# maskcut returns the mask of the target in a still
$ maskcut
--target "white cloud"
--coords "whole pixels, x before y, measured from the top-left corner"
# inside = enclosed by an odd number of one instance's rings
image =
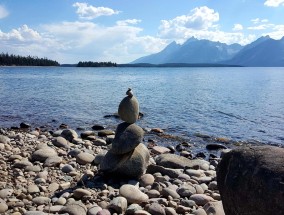
[[[141,20],[135,19],[129,19],[125,20],[120,20],[116,22],[118,26],[119,25],[127,25],[132,24],[133,25],[137,24],[141,22]]]
[[[284,5],[284,0],[266,0],[264,4],[266,6],[273,7],[277,7],[281,5]]]
[[[110,8],[104,7],[96,7],[89,5],[86,3],[81,3],[77,2],[73,4],[73,7],[77,7],[77,11],[76,12],[79,16],[80,18],[88,20],[91,20],[100,16],[109,16],[120,13],[120,11],[116,11]]]
[[[276,25],[272,28],[271,32],[269,32],[263,35],[264,36],[268,35],[272,38],[277,40],[281,39],[284,35],[284,25]]]
[[[243,30],[243,26],[240,24],[235,24],[232,30],[235,31],[239,31]]]
[[[268,19],[264,19],[256,18],[254,19],[253,19],[250,21],[254,24],[267,23],[270,21]]]
[[[167,38],[168,37],[174,37],[174,35],[178,35],[183,32],[189,30],[208,30],[206,29],[217,27],[213,24],[218,21],[219,21],[219,14],[212,9],[209,8],[205,6],[197,8],[196,8],[192,10],[191,11],[189,15],[185,15],[179,16],[171,20],[162,20],[159,29],[160,33],[160,36]]]
[[[0,6],[0,19],[7,17],[9,14],[9,13],[5,7],[1,5]]]

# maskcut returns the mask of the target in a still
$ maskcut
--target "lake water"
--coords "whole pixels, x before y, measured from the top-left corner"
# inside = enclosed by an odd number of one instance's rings
[[[132,88],[140,103],[140,110],[146,115],[137,123],[144,128],[160,127],[168,133],[190,138],[196,132],[217,137],[226,137],[236,140],[256,140],[267,143],[284,144],[284,68],[100,68],[22,67],[0,67],[0,127],[19,126],[20,122],[25,121],[35,126],[46,125],[57,126],[64,122],[73,128],[82,127],[89,127],[96,123],[103,124],[113,129],[120,121],[111,118],[107,119],[103,116],[117,112],[118,106],[128,87]]]

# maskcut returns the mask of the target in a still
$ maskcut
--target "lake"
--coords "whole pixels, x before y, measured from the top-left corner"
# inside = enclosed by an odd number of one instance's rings
[[[66,123],[73,128],[82,127],[88,128],[95,124],[102,124],[113,129],[120,121],[112,118],[105,118],[103,116],[117,112],[118,105],[125,95],[126,90],[131,87],[140,104],[140,110],[145,116],[137,123],[144,128],[158,127],[164,129],[167,133],[191,138],[196,132],[216,137],[226,137],[237,141],[256,140],[266,143],[284,144],[284,68],[135,68],[96,68],[32,67],[0,67],[0,127],[18,126],[23,121],[35,126],[46,125],[58,127],[61,123]]]

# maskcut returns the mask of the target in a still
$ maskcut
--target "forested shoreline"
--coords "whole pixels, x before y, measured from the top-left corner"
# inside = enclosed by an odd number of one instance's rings
[[[29,56],[24,56],[16,55],[5,53],[1,53],[0,56],[0,66],[60,66],[60,64],[56,61],[45,58],[41,58]]]

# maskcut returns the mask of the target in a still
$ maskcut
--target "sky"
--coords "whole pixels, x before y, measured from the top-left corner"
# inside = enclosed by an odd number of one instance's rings
[[[221,42],[229,44],[238,43],[242,45],[248,44],[260,37],[268,35],[274,39],[281,39],[284,35],[284,0],[159,0],[66,0],[0,0],[0,52],[25,56],[29,55],[48,58],[57,61],[62,64],[67,63],[77,63],[81,61],[110,61],[118,63],[128,63],[140,57],[159,52],[170,43],[174,41],[181,44],[191,37]]]

